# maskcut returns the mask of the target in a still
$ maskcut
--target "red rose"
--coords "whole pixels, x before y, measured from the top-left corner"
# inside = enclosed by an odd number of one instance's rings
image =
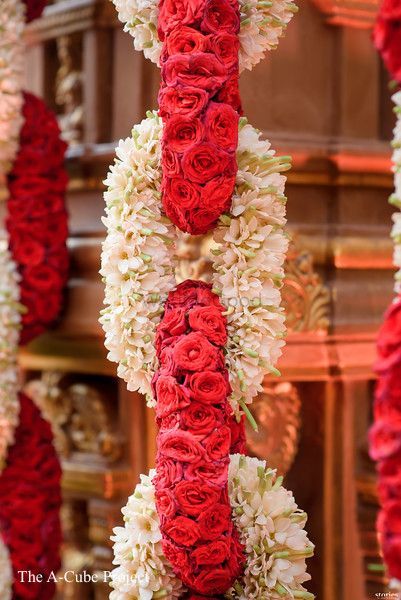
[[[225,541],[214,541],[196,548],[193,553],[192,556],[196,563],[197,567],[201,568],[204,565],[217,565],[224,562],[228,558],[229,552],[229,547]]]
[[[189,559],[187,550],[179,547],[175,544],[166,539],[162,539],[162,547],[164,556],[173,564],[178,566],[181,570],[189,570]]]
[[[168,334],[172,336],[179,336],[183,334],[187,330],[187,326],[185,310],[181,307],[178,307],[173,310],[166,310],[164,315],[163,320],[158,327],[158,333],[164,334]]]
[[[243,415],[239,422],[232,416],[229,420],[229,425],[231,433],[231,439],[230,454],[248,454],[246,445],[245,424],[245,418]]]
[[[401,12],[399,3],[392,0],[384,0],[380,9],[374,30],[374,41],[377,48],[380,52],[387,68],[392,77],[399,83],[401,82],[401,37],[400,33],[401,23]]]
[[[184,387],[178,384],[177,380],[170,376],[159,376],[155,385],[157,403],[156,406],[156,414],[158,418],[163,418],[177,410],[181,409],[190,404],[190,395],[188,390]]]
[[[227,69],[231,69],[235,67],[238,69],[238,60],[239,48],[240,46],[238,36],[228,33],[223,32],[216,35],[209,36],[208,43],[209,49],[218,56]]]
[[[195,22],[200,20],[204,10],[204,0],[161,0],[159,6],[158,25],[160,41],[164,41],[165,34],[176,27],[195,23]]]
[[[13,239],[12,252],[14,260],[18,263],[22,265],[36,266],[43,262],[45,255],[45,250],[43,245],[28,237],[16,238]]]
[[[225,401],[231,390],[230,389],[227,380],[222,373],[214,371],[203,371],[192,375],[191,375],[188,382],[192,397],[197,401],[210,404],[219,404]]]
[[[388,368],[397,361],[401,359],[400,353],[401,351],[401,300],[399,296],[397,301],[391,305],[386,313],[382,327],[380,329],[377,342],[377,347],[380,359],[377,364],[378,370],[383,370]]]
[[[235,34],[239,32],[240,22],[239,11],[232,8],[226,0],[209,0],[206,5],[204,16],[201,25],[202,30],[209,33],[218,33],[222,31]]]
[[[181,414],[179,411],[172,413],[162,419],[158,419],[159,431],[163,432],[167,430],[177,430],[180,426]]]
[[[174,495],[179,509],[188,516],[198,517],[202,512],[217,504],[222,491],[219,488],[200,481],[182,481],[175,486]]]
[[[376,421],[370,430],[369,434],[370,446],[370,455],[373,460],[382,460],[388,458],[401,450],[401,415],[398,415],[398,419],[394,416],[391,420],[384,419]]]
[[[207,439],[202,442],[209,456],[213,460],[219,460],[224,458],[228,456],[230,451],[231,437],[231,433],[229,428],[225,426],[213,432]]]
[[[401,563],[400,559],[401,553],[401,534],[396,536],[386,538],[382,541],[382,545],[384,558],[390,577],[395,578],[401,581]]]
[[[225,504],[218,504],[213,507],[203,512],[198,520],[200,536],[202,540],[215,540],[221,537],[224,532],[231,526],[231,510],[229,506]]]
[[[226,461],[212,462],[208,462],[202,461],[198,463],[192,463],[188,465],[185,471],[185,479],[190,481],[203,479],[202,480],[221,486],[225,485],[228,479],[228,465],[229,461],[228,457]]]
[[[213,569],[202,569],[200,573],[191,581],[192,585],[191,586],[194,590],[202,594],[208,595],[213,594],[224,594],[231,586],[233,582],[231,573],[229,568],[217,567]]]
[[[159,94],[159,102],[160,108],[159,112],[162,117],[174,115],[178,113],[191,118],[199,115],[207,105],[209,97],[205,90],[186,85],[178,85],[175,87],[168,87],[162,88]]]
[[[158,448],[160,455],[182,462],[192,463],[204,458],[205,452],[200,443],[195,439],[193,435],[186,431],[182,431],[178,430],[159,434],[158,439]]]
[[[173,518],[176,513],[176,504],[174,498],[172,494],[168,489],[163,489],[165,490],[156,491],[155,498],[156,496],[157,507],[163,516],[164,519],[169,519]]]
[[[234,173],[236,164],[234,157],[226,152],[207,142],[203,142],[191,148],[184,154],[182,162],[182,167],[185,177],[196,183],[206,183],[215,177],[224,173],[229,176]]]
[[[242,113],[242,108],[238,85],[238,76],[236,73],[227,80],[222,88],[219,92],[216,99],[220,102],[229,104],[233,109],[237,111],[240,116]]]
[[[228,104],[211,102],[207,110],[205,120],[205,127],[209,141],[215,144],[219,147],[234,152],[238,144],[238,128],[239,116],[237,112]]]
[[[191,402],[187,408],[181,412],[181,424],[184,428],[192,433],[196,438],[201,439],[210,433],[215,428],[218,423],[217,419],[219,411],[208,405],[197,402]]]
[[[162,77],[168,86],[186,85],[203,89],[211,93],[215,93],[224,83],[228,79],[227,70],[219,59],[210,53],[199,53],[195,54],[185,54],[170,56],[162,68]]]
[[[202,33],[191,27],[183,26],[178,26],[170,32],[166,39],[166,47],[169,55],[199,52],[204,51],[207,45],[207,38]]]
[[[204,335],[198,332],[193,332],[181,337],[175,345],[173,349],[173,358],[176,365],[179,369],[190,371],[202,371],[212,366],[217,363],[217,349],[208,341]]]
[[[178,516],[171,520],[162,527],[164,533],[170,537],[177,544],[188,547],[192,546],[199,540],[199,528],[196,522],[191,519],[184,516]]]
[[[379,494],[382,504],[397,498],[401,498],[401,453],[389,459],[385,460],[378,465],[379,477]]]
[[[174,460],[161,457],[158,461],[157,472],[153,482],[159,489],[166,488],[174,485],[178,482],[182,480],[183,476],[183,467],[181,463]]]
[[[50,292],[54,288],[60,286],[60,278],[58,273],[52,268],[43,264],[42,265],[34,266],[26,268],[24,275],[26,285],[28,285],[41,292]]]
[[[169,147],[173,151],[182,153],[201,141],[203,136],[203,126],[200,120],[196,118],[187,117],[177,114],[167,120],[164,131],[163,143]]]
[[[186,210],[196,207],[201,204],[201,187],[188,181],[181,177],[176,177],[168,180],[165,192],[163,196],[163,203],[168,217],[171,207],[178,208],[184,215]]]
[[[227,324],[226,318],[222,314],[221,310],[214,306],[209,307],[193,307],[188,314],[189,324],[192,329],[202,333],[213,343],[220,346],[224,346],[227,341],[227,332],[226,328]]]
[[[385,504],[379,514],[377,528],[379,532],[385,535],[401,535],[401,503],[397,501],[393,501]]]
[[[181,165],[180,158],[177,154],[167,147],[163,147],[162,154],[162,163],[165,176],[170,177],[174,177],[180,175],[181,171]]]

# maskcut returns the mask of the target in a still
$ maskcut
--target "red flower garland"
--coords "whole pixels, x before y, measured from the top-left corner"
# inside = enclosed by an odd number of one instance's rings
[[[25,122],[21,131],[19,152],[8,180],[9,193],[7,227],[10,239],[10,249],[21,273],[21,301],[28,309],[22,320],[21,345],[26,343],[47,329],[58,316],[61,309],[63,289],[66,283],[68,274],[68,253],[66,245],[68,234],[67,214],[64,203],[64,197],[68,179],[64,166],[64,160],[66,145],[60,138],[60,131],[55,116],[42,101],[31,94],[26,93],[23,111]]]
[[[15,442],[9,451],[7,465],[0,477],[0,530],[10,553],[14,575],[13,600],[50,600],[55,594],[55,582],[47,580],[52,572],[57,572],[60,567],[60,556],[61,532],[59,513],[61,505],[60,487],[61,469],[53,444],[53,438],[50,426],[41,416],[39,411],[31,399],[21,393],[20,398],[21,405],[20,422],[16,432]],[[28,583],[26,576],[23,583],[18,572],[28,570],[37,575],[42,574],[43,582]]]
[[[401,4],[399,0],[383,0],[378,15],[374,31],[374,41],[377,48],[381,54],[386,67],[394,79],[401,85]]]
[[[224,309],[216,295],[211,292],[209,285],[202,282],[186,281],[169,294],[163,319],[158,327],[156,344],[160,367],[153,380],[154,393],[157,401],[156,414],[159,427],[157,462],[157,474],[155,478],[156,500],[163,538],[163,550],[179,577],[188,588],[201,595],[224,594],[242,572],[244,557],[237,533],[233,526],[227,486],[231,435],[230,425],[231,413],[227,398],[230,392],[230,387],[224,361],[223,348],[227,340],[226,320],[222,313]],[[237,427],[239,440],[241,424]]]
[[[163,42],[162,59],[162,84],[159,96],[160,113],[164,123],[162,146],[162,194],[164,210],[169,218],[183,231],[193,234],[203,234],[212,229],[220,215],[230,207],[237,169],[235,154],[238,142],[238,122],[241,109],[238,87],[239,70],[238,63],[240,15],[238,3],[228,0],[161,0],[159,6],[159,36]]]
[[[44,9],[47,3],[47,0],[23,0],[26,6],[26,21],[29,22],[41,16]]]
[[[379,333],[378,342],[378,349],[379,357],[376,367],[379,376],[375,394],[374,415],[375,421],[370,431],[370,454],[373,460],[378,461],[379,485],[379,493],[381,508],[378,519],[378,530],[381,536],[381,542],[384,558],[390,577],[401,579],[401,295],[390,308],[386,314],[384,323]]]

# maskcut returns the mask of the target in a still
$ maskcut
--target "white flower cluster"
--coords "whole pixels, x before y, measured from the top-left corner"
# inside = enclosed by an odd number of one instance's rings
[[[220,224],[213,233],[217,247],[211,251],[215,254],[213,280],[214,290],[219,294],[222,304],[227,307],[228,339],[226,358],[233,392],[231,399],[232,408],[237,413],[241,407],[246,410],[246,404],[251,403],[256,394],[261,391],[264,375],[269,372],[279,374],[275,367],[284,345],[285,325],[285,315],[281,306],[281,288],[284,275],[283,265],[288,246],[288,239],[284,231],[286,206],[284,188],[286,179],[281,173],[291,167],[290,157],[276,157],[268,141],[260,140],[260,132],[246,123],[246,119],[241,119],[237,153],[238,171],[231,212],[220,217]]]
[[[114,589],[110,595],[110,600],[129,600],[133,598],[140,600],[150,600],[158,598],[169,599],[180,598],[184,593],[184,588],[181,582],[175,575],[171,566],[163,554],[161,540],[160,523],[155,504],[155,492],[152,480],[156,472],[151,469],[149,476],[141,475],[141,483],[136,486],[134,493],[128,500],[127,505],[122,510],[124,516],[125,526],[115,528],[113,537],[115,558],[113,564],[120,565],[112,571],[110,586]]]
[[[276,471],[265,467],[267,462],[237,454],[231,456],[229,471],[229,494],[233,515],[233,519],[239,533],[240,539],[246,550],[247,559],[244,577],[237,581],[225,597],[237,600],[260,600],[265,598],[286,600],[295,599],[313,600],[314,595],[306,591],[302,585],[311,578],[306,571],[305,559],[313,555],[314,545],[309,541],[304,527],[308,516],[298,508],[291,492],[282,487],[282,477],[276,478]]]
[[[288,24],[299,8],[290,0],[239,0],[241,24],[239,39],[240,43],[239,60],[240,72],[246,69],[251,70],[263,57],[265,52],[276,48],[279,38],[283,35]],[[162,48],[162,43],[159,39],[157,30],[159,0],[113,0],[117,10],[119,20],[125,24],[124,28],[134,39],[135,50],[143,51],[145,56],[158,65]]]
[[[401,90],[392,96],[395,106],[394,111],[397,116],[397,121],[394,129],[393,150],[392,160],[393,162],[393,170],[395,174],[395,190],[390,199],[390,203],[401,209]],[[395,289],[396,293],[401,293],[401,212],[397,212],[393,214],[393,226],[391,234],[394,242],[394,250],[393,261],[398,270],[395,276]]]
[[[10,170],[19,146],[19,135],[23,122],[22,112],[23,100],[22,90],[23,80],[23,46],[22,35],[25,24],[25,4],[19,0],[2,0],[0,11],[0,30],[1,34],[0,49],[0,175],[4,175]]]
[[[18,423],[19,413],[19,401],[18,397],[19,387],[17,363],[17,357],[22,307],[19,303],[19,277],[16,266],[8,249],[8,240],[5,232],[0,231],[0,279],[1,283],[0,292],[0,472],[4,468],[8,447],[13,443],[15,429]]]
[[[2,539],[0,534],[0,598],[3,600],[11,600],[12,596],[12,583],[13,579],[11,562],[9,552]]]
[[[105,192],[106,216],[103,221],[107,229],[107,236],[103,245],[101,271],[105,284],[105,304],[100,321],[106,334],[105,343],[110,361],[118,362],[118,375],[127,382],[129,391],[137,390],[151,398],[151,381],[156,365],[155,332],[167,295],[175,285],[174,270],[174,250],[175,228],[167,218],[163,216],[160,190],[161,180],[161,120],[154,111],[149,117],[133,128],[132,137],[118,143],[116,163],[111,167],[105,182],[109,189]]]
[[[240,455],[231,455],[228,482],[230,502],[233,512],[233,518],[246,552],[247,562],[244,575],[225,596],[236,600],[295,599],[313,600],[314,596],[305,590],[302,584],[311,578],[306,572],[305,559],[313,555],[314,546],[309,542],[304,526],[308,516],[298,508],[291,492],[281,486],[282,478],[276,478],[276,471],[266,468],[266,463],[257,459]],[[146,600],[161,598],[168,600],[182,597],[185,591],[162,552],[160,526],[155,504],[154,487],[152,481],[155,474],[153,469],[148,476],[141,475],[141,482],[123,510],[125,526],[114,529],[114,564],[119,565],[112,573],[111,585],[114,589],[109,600],[128,600],[135,598]]]

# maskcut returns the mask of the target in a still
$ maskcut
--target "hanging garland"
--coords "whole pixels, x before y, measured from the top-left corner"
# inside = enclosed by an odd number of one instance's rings
[[[390,586],[397,591],[401,590],[401,489],[400,485],[401,465],[401,393],[400,386],[401,362],[401,212],[396,212],[393,216],[394,223],[391,234],[394,242],[394,263],[398,270],[395,276],[395,289],[397,296],[385,315],[377,340],[378,359],[375,366],[378,376],[374,404],[374,423],[369,433],[371,458],[377,462],[379,485],[379,498],[381,506],[378,517],[377,524],[385,564],[391,581]],[[399,87],[401,83],[401,6],[396,0],[383,0],[378,16],[374,32],[374,40],[387,68]],[[393,153],[393,170],[395,174],[395,190],[390,199],[390,203],[400,209],[401,202],[401,93],[399,90],[393,97],[397,122],[394,130]]]

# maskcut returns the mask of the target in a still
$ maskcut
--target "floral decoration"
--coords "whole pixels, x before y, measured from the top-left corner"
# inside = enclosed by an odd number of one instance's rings
[[[193,2],[161,0],[158,22],[159,37],[164,43],[161,57],[162,69],[162,79],[159,97],[160,114],[164,121],[162,147],[162,200],[165,213],[180,230],[193,234],[203,234],[213,228],[220,214],[230,208],[237,168],[235,154],[238,141],[238,113],[241,109],[238,87],[238,35],[240,24],[239,9],[228,0],[197,0]]]
[[[23,3],[18,0],[2,0],[0,15],[1,42],[0,47],[0,177],[10,170],[18,149],[19,135],[23,122],[23,118],[21,114],[23,103],[22,89],[24,60],[22,35],[25,22],[25,9]]]
[[[233,519],[246,552],[247,564],[245,572],[224,595],[212,596],[214,600],[221,598],[241,600],[284,599],[296,599],[312,600],[314,596],[305,590],[303,584],[311,578],[307,573],[305,560],[313,555],[314,547],[307,537],[304,527],[308,516],[299,509],[291,493],[282,487],[282,477],[276,477],[276,472],[266,467],[265,461],[238,455],[231,455],[228,473],[228,493]],[[155,598],[182,598],[201,600],[204,596],[196,594],[188,594],[187,590],[179,585],[179,580],[172,574],[171,565],[162,550],[161,544],[160,521],[155,508],[155,471],[151,471],[149,477],[141,476],[141,481],[123,509],[125,525],[114,529],[115,564],[119,566],[112,572],[112,585],[114,589],[109,600],[127,600],[134,597],[144,600]],[[219,513],[214,514],[214,527],[219,521]],[[169,470],[174,473],[174,462]]]
[[[47,329],[58,316],[61,309],[63,289],[66,283],[68,274],[68,253],[66,243],[68,235],[67,215],[64,203],[64,197],[68,180],[64,165],[66,145],[60,138],[60,132],[56,118],[40,99],[26,92],[23,113],[25,121],[21,133],[19,151],[8,179],[9,192],[7,225],[10,248],[14,261],[18,264],[20,273],[21,302],[27,308],[22,320],[21,345],[26,343]]]
[[[394,192],[390,197],[390,203],[401,210],[401,91],[398,91],[392,98],[395,105],[394,110],[397,117],[396,124],[394,130],[394,138],[392,144],[393,148],[393,152],[392,156],[395,188]],[[393,226],[391,234],[394,244],[394,250],[393,261],[398,270],[395,276],[395,289],[396,293],[401,293],[401,212],[393,213]]]
[[[391,76],[401,85],[401,37],[400,33],[401,23],[401,8],[398,0],[382,0],[378,14],[374,30],[374,41]]]
[[[50,425],[42,418],[38,409],[30,398],[20,394],[20,422],[16,430],[14,445],[9,450],[6,467],[0,476],[0,531],[10,554],[14,575],[13,598],[20,600],[51,600],[55,592],[55,583],[49,575],[60,568],[60,555],[59,551],[61,542],[60,515],[61,499],[60,488],[61,468],[54,448]],[[41,574],[43,581],[29,582],[16,575],[19,570],[29,570],[35,575]]]
[[[207,595],[225,593],[243,570],[243,556],[237,533],[233,527],[227,493],[229,456],[231,443],[229,396],[230,390],[223,352],[227,339],[226,320],[223,314],[224,308],[207,283],[187,280],[169,294],[165,307],[165,312],[157,331],[156,345],[160,366],[152,382],[156,401],[156,414],[159,430],[157,441],[156,476],[154,480],[156,491],[156,505],[160,520],[163,552],[184,584],[195,593]]]
[[[0,474],[4,467],[8,448],[14,441],[14,434],[18,421],[20,410],[18,396],[19,386],[17,364],[17,357],[22,308],[19,302],[19,277],[16,266],[11,257],[8,247],[8,239],[6,233],[0,231],[0,279],[1,283],[0,294],[0,362],[1,366],[0,375]]]
[[[239,70],[252,69],[263,57],[265,52],[276,48],[279,40],[283,35],[289,22],[298,9],[295,3],[289,0],[273,0],[266,2],[255,0],[239,0],[240,20],[239,43]],[[159,15],[159,0],[113,0],[117,10],[120,21],[124,23],[124,28],[134,39],[135,50],[143,51],[145,56],[155,63],[159,65],[162,53],[162,45],[157,28]],[[196,6],[196,1],[190,4]]]

